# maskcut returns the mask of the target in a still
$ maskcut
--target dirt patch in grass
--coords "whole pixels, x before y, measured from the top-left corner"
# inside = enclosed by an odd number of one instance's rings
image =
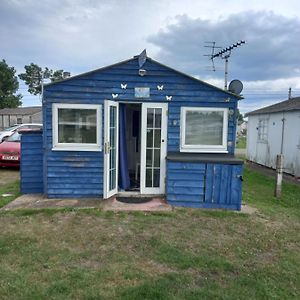
[[[0,167],[0,186],[2,186],[11,183],[15,182],[20,179],[20,173],[18,169],[8,168],[6,168]]]
[[[254,207],[246,204],[243,204],[241,210],[242,213],[251,214],[257,213],[258,212],[257,208]]]

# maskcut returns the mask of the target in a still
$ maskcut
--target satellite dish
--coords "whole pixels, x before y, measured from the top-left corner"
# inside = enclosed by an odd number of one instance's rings
[[[233,93],[239,95],[243,89],[243,85],[241,81],[236,79],[230,82],[228,90]]]

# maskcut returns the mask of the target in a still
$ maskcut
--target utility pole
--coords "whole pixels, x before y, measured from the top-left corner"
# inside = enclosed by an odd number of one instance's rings
[[[44,71],[41,71],[42,76],[41,79],[41,91],[40,100],[43,104],[43,100],[44,86]]]
[[[282,123],[281,142],[280,154],[277,155],[276,160],[276,179],[275,177],[276,182],[275,189],[275,193],[274,193],[277,198],[281,197],[282,189],[283,170],[284,160],[283,150],[284,142],[285,122],[286,119],[285,118],[284,112],[283,111]]]

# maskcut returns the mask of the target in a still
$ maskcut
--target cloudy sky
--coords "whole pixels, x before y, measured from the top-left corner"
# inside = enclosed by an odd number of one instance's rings
[[[240,40],[246,40],[247,44],[233,51],[229,61],[229,80],[240,79],[244,85],[243,95],[246,98],[239,103],[242,113],[287,99],[288,88],[292,87],[292,96],[300,96],[300,54],[300,2],[296,0],[260,0],[256,1],[214,0],[207,1],[201,0],[135,0],[55,0],[47,1],[25,0],[0,0],[0,59],[5,59],[10,66],[14,66],[18,73],[23,72],[24,65],[33,62],[43,67],[68,70],[74,75],[120,61],[138,54],[146,47],[149,56],[174,68],[221,87],[224,87],[224,60],[215,58],[216,72],[209,71],[212,62],[204,55],[210,53],[210,48],[204,47],[208,41],[215,41],[217,46],[226,47]],[[26,91],[26,85],[20,84],[20,91],[23,95],[23,106],[40,105],[39,97],[30,96]]]

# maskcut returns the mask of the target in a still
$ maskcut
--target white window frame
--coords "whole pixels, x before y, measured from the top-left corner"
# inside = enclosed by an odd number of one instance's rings
[[[228,108],[203,107],[181,107],[181,112],[180,135],[180,152],[187,152],[208,153],[228,153],[227,146],[228,124]],[[186,145],[185,142],[186,136],[185,138],[186,128],[186,111],[209,111],[224,112],[223,125],[222,145]]]
[[[258,134],[258,142],[265,143],[267,143],[268,139],[269,123],[269,119],[267,118],[260,118],[258,122],[258,128],[257,126]]]
[[[102,109],[102,105],[86,104],[71,104],[54,103],[52,106],[52,128],[53,140],[52,138],[53,145],[52,150],[59,151],[102,151],[102,113],[101,115]],[[96,143],[90,144],[92,143],[58,143],[58,109],[91,109],[96,110]]]

